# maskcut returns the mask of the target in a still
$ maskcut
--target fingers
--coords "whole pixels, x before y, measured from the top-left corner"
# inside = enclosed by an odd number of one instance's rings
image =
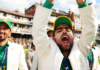
[[[85,2],[85,0],[77,0],[75,1],[79,4],[84,4]]]
[[[54,4],[54,0],[48,0],[53,4]]]

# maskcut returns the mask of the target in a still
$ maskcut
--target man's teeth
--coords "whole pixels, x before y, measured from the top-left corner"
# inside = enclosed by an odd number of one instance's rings
[[[66,37],[68,40],[68,37],[66,36],[63,36],[63,38]]]

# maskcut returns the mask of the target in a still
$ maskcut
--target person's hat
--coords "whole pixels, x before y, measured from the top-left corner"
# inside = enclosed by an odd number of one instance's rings
[[[94,40],[94,43],[96,43],[96,40]]]
[[[73,29],[73,25],[71,19],[66,16],[60,16],[55,20],[54,25],[54,31],[55,31],[58,25],[63,24],[64,24],[68,25],[71,29],[72,31]]]
[[[0,23],[4,23],[8,25],[10,29],[12,28],[11,23],[10,21],[4,20],[0,20]]]
[[[47,34],[50,32],[53,32],[53,29],[49,30],[48,29]]]

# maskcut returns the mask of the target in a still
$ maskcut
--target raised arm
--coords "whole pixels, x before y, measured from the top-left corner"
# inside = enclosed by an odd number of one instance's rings
[[[78,45],[81,50],[86,57],[89,53],[91,46],[92,48],[92,43],[94,40],[96,35],[97,29],[97,22],[98,24],[96,15],[93,5],[89,5],[89,6],[81,8],[79,8],[81,19],[82,17],[82,27],[83,25],[81,37],[78,43]],[[85,3],[85,0],[76,0],[77,2],[77,3],[81,4]]]
[[[34,43],[36,47],[37,52],[40,58],[43,54],[44,56],[44,52],[46,55],[46,51],[48,51],[50,47],[49,46],[49,40],[47,34],[47,26],[46,28],[48,21],[48,20],[51,14],[52,10],[47,7],[51,6],[50,7],[54,6],[52,5],[54,1],[55,0],[50,0],[47,2],[51,2],[46,4],[46,3],[44,3],[45,5],[42,6],[44,7],[38,6],[35,14],[33,23],[34,23],[33,27],[32,28],[32,34],[34,38]],[[48,5],[49,4],[51,5]]]

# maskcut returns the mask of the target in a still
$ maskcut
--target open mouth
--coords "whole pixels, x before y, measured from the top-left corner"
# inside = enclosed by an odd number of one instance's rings
[[[63,36],[62,40],[63,44],[68,44],[69,42],[69,40],[67,36]]]

